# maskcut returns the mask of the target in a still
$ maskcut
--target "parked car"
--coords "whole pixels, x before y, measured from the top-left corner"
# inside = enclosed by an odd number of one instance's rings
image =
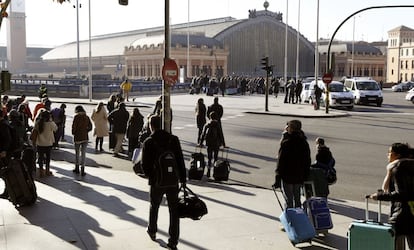
[[[411,88],[406,95],[405,99],[408,101],[411,101],[414,105],[414,88]]]
[[[381,107],[383,100],[383,95],[381,90],[377,82],[369,78],[363,77],[353,77],[355,78],[345,79],[344,86],[353,93],[354,99],[354,104],[375,104],[379,107]]]
[[[400,92],[407,91],[413,88],[414,86],[414,82],[404,82],[402,83],[401,83],[394,85],[391,87],[392,91],[396,92]]]
[[[315,90],[314,85],[315,87],[315,80],[314,80],[310,82],[303,82],[303,88],[301,94],[301,98],[303,102],[309,103],[313,104],[313,100],[315,100],[314,92]],[[318,86],[324,90],[325,88],[325,84],[320,80],[318,80]]]
[[[332,107],[343,107],[352,110],[354,106],[354,97],[351,91],[350,91],[345,87],[343,83],[337,81],[333,81],[328,85],[329,95],[329,106]],[[322,95],[322,99],[326,102],[326,93],[325,91]]]

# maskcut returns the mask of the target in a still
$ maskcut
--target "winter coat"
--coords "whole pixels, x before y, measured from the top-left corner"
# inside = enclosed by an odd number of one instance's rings
[[[414,203],[414,159],[402,159],[396,163],[392,169],[391,174],[392,181],[391,182],[392,187],[388,188],[392,191],[388,192],[378,193],[377,200],[390,201],[392,202],[391,210],[391,214],[389,218],[389,223],[394,225],[397,235],[414,234],[414,227],[412,226],[414,223],[414,213],[413,209]]]
[[[141,115],[137,116],[131,116],[128,122],[127,133],[127,138],[138,138],[141,131],[144,125],[144,123],[143,116]]]
[[[54,132],[56,132],[57,128],[57,125],[52,121],[48,121],[46,122],[45,122],[43,127],[43,131],[39,131],[39,125],[38,121],[35,125],[35,129],[37,129],[38,133],[38,135],[36,141],[36,145],[39,146],[51,146],[53,145],[55,141]]]
[[[197,104],[196,109],[196,119],[197,127],[199,128],[203,128],[207,121],[206,120],[206,108],[205,104]]]
[[[112,124],[113,129],[112,130],[113,133],[118,134],[125,134],[127,130],[127,128],[129,117],[129,113],[125,108],[121,106],[122,107],[117,108],[110,113],[109,113],[108,117],[108,121]]]
[[[86,114],[85,112],[80,112],[75,114],[72,125],[72,133],[74,137],[74,142],[77,143],[81,143],[89,140],[88,136],[88,132],[92,130],[92,124],[89,118]]]
[[[107,111],[102,107],[100,111],[98,113],[95,108],[91,116],[92,121],[93,121],[95,126],[94,135],[97,137],[104,137],[109,135],[108,117],[107,112]]]
[[[303,132],[296,132],[289,134],[285,133],[283,136],[278,154],[278,161],[276,170],[276,174],[280,176],[283,181],[289,184],[303,184],[309,173],[311,162],[310,150],[309,145]]]
[[[142,152],[142,164],[143,170],[146,176],[148,176],[148,181],[149,185],[154,185],[156,180],[155,171],[155,165],[158,158],[156,144],[161,147],[165,147],[165,145],[170,141],[170,149],[174,153],[177,163],[179,179],[181,183],[186,183],[186,171],[184,159],[180,143],[178,137],[175,136],[163,130],[157,130],[152,133],[150,137],[146,139],[143,145]],[[156,143],[155,145],[154,140]]]
[[[213,149],[219,149],[220,146],[225,146],[224,136],[223,133],[222,128],[220,124],[217,120],[212,120],[204,126],[203,132],[200,144],[202,144],[205,139],[207,147]]]

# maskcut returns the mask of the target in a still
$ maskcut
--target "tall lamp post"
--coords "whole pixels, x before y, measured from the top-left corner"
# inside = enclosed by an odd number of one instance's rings
[[[79,0],[76,0],[76,7],[75,5],[76,10],[77,26],[77,79],[80,79],[80,53],[79,36],[79,6]]]
[[[91,103],[92,99],[92,61],[91,42],[91,0],[89,0],[88,4],[89,10],[89,42],[88,40],[89,46],[89,52],[88,63],[89,87],[89,92],[88,90],[89,96],[89,100]]]

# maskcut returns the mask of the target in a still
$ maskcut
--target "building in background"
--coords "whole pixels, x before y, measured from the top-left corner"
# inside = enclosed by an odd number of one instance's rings
[[[400,26],[388,31],[388,45],[387,68],[387,82],[392,83],[396,83],[401,82],[410,81],[414,80],[414,30],[408,27],[404,26]]]
[[[354,76],[355,77],[370,77],[378,82],[386,80],[386,56],[380,48],[385,46],[387,42],[376,42],[376,47],[371,43],[361,41],[357,42],[347,41],[334,41],[331,45],[331,51],[334,55],[332,60],[333,66],[333,73],[336,80],[342,80],[340,78]],[[320,57],[319,69],[321,74],[327,71],[327,53],[329,41],[325,40],[326,41],[320,41],[319,49]]]

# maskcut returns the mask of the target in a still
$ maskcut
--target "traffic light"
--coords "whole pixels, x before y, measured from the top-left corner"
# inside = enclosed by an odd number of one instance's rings
[[[127,4],[128,6],[128,0],[119,0],[119,4],[122,5],[126,6]]]
[[[269,66],[269,58],[267,57],[265,57],[261,59],[261,61],[262,69],[267,71]]]
[[[11,73],[10,75],[9,71],[1,71],[1,77],[0,75],[1,81],[1,90],[2,92],[7,91],[11,89],[10,78],[11,80]]]

